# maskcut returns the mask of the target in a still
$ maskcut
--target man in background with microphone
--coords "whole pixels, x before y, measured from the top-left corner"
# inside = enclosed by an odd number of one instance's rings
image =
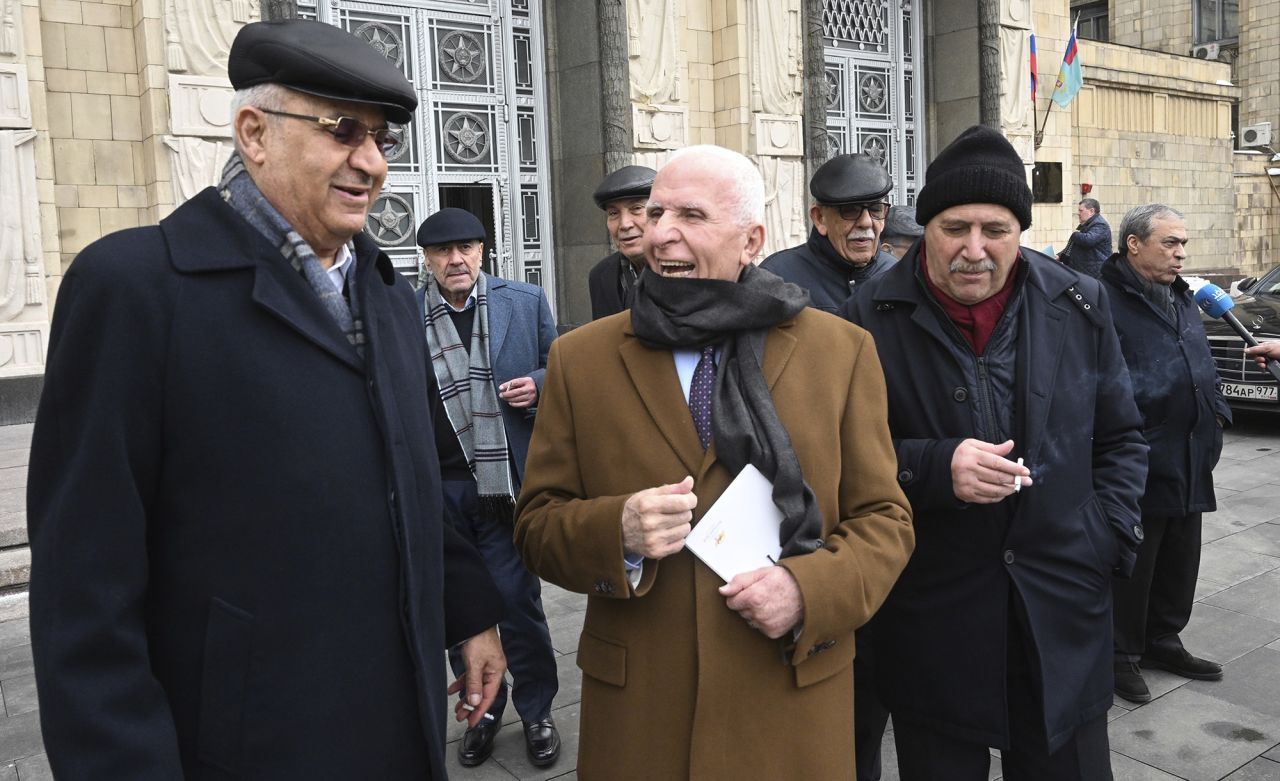
[[[1188,653],[1178,636],[1190,619],[1199,564],[1202,513],[1216,510],[1212,473],[1222,448],[1222,426],[1230,424],[1231,413],[1222,393],[1193,293],[1179,274],[1186,259],[1187,232],[1183,215],[1166,205],[1150,204],[1131,208],[1120,225],[1120,251],[1105,262],[1100,276],[1110,295],[1114,323],[1133,384],[1134,398],[1144,418],[1143,434],[1150,448],[1146,490],[1140,502],[1145,538],[1131,579],[1114,581],[1115,692],[1131,702],[1148,702],[1152,697],[1138,667],[1160,668],[1194,680],[1220,680],[1222,666]]]

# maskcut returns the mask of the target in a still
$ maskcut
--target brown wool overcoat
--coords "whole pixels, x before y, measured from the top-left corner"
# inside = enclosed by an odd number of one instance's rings
[[[824,518],[825,548],[782,561],[799,583],[805,606],[804,628],[792,650],[748,627],[717,592],[721,580],[686,550],[660,561],[645,560],[639,587],[631,589],[624,567],[620,519],[625,498],[637,491],[694,476],[699,519],[732,479],[714,451],[702,451],[669,351],[646,348],[632,333],[628,312],[606,318],[565,335],[552,348],[517,513],[516,543],[529,567],[541,577],[590,598],[576,660],[583,674],[578,775],[586,781],[690,779],[852,779],[853,773],[852,676],[853,630],[866,622],[885,598],[914,547],[909,507],[896,479],[896,460],[887,425],[885,385],[874,344],[865,331],[826,313],[808,309],[768,333],[763,369],[777,407]]]

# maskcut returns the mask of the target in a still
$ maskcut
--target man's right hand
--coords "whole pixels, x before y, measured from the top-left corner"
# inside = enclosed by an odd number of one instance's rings
[[[625,501],[621,519],[624,550],[628,553],[641,555],[648,559],[658,560],[679,552],[684,546],[684,540],[691,531],[692,511],[697,506],[697,496],[692,493],[693,477],[687,476],[679,483],[660,486],[635,493]]]
[[[1014,444],[1012,439],[997,445],[974,439],[966,439],[960,443],[953,455],[951,466],[954,493],[959,500],[970,503],[986,504],[999,502],[1014,492],[1015,477],[1021,476],[1021,488],[1032,486],[1029,469],[1003,457],[1012,451]]]

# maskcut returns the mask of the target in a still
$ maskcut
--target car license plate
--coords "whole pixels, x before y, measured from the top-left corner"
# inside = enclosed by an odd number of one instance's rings
[[[1222,385],[1222,392],[1225,397],[1242,400],[1275,402],[1280,401],[1279,389],[1276,384],[1245,384],[1225,382]]]

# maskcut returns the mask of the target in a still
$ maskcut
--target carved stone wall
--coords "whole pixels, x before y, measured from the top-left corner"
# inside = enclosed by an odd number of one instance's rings
[[[47,330],[46,284],[43,272],[40,213],[37,193],[34,149],[37,132],[32,129],[0,130],[0,378],[42,374]]]
[[[765,244],[761,257],[803,242],[808,231],[806,188],[804,178],[804,132],[801,114],[803,102],[803,51],[801,35],[801,6],[799,0],[750,0],[747,4],[748,30],[751,42],[749,50],[751,126],[749,152],[756,161],[764,178],[766,191]]]
[[[43,104],[43,68],[37,32],[28,29],[32,18],[38,19],[38,8],[26,14],[20,0],[0,0],[0,380],[42,374],[48,331],[48,295],[42,237],[42,204],[37,174],[37,147],[47,150],[47,137],[42,138],[37,125],[47,125],[47,117],[39,109]],[[33,86],[32,76],[39,77]]]
[[[241,26],[259,17],[259,4],[249,0],[165,0],[165,46],[169,102],[170,134],[162,138],[167,152],[175,207],[206,187],[217,183],[222,167],[232,151],[230,108],[233,94],[226,71],[230,45]]]

